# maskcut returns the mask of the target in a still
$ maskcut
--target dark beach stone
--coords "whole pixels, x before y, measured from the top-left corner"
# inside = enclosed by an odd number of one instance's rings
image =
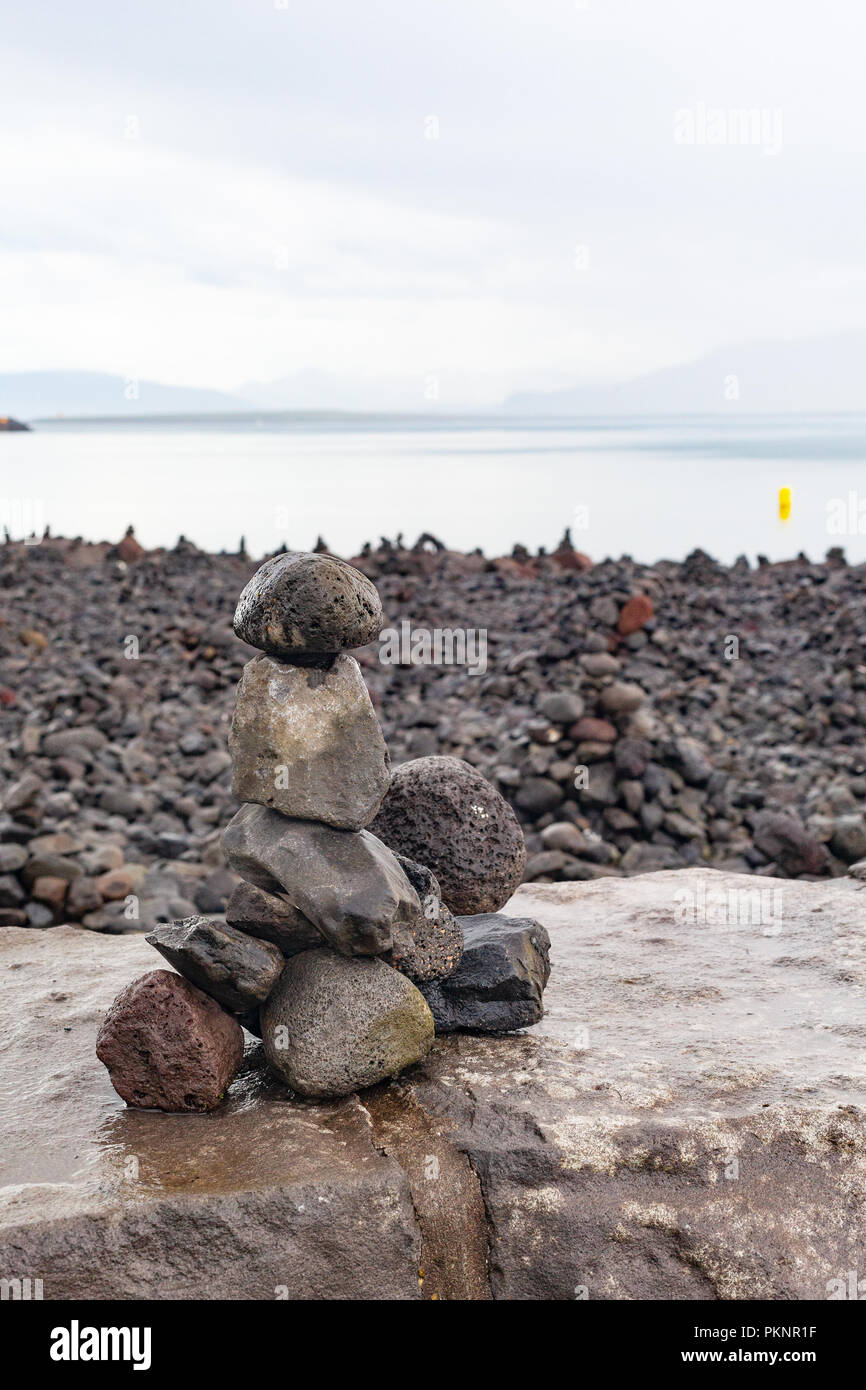
[[[570,822],[553,822],[541,832],[541,839],[546,849],[562,851],[570,855],[581,854],[586,848],[587,842],[585,836],[578,827]]]
[[[115,1090],[130,1106],[175,1111],[207,1111],[215,1108],[236,1075],[243,1056],[243,1035],[240,1025],[213,1000],[181,976],[169,970],[156,970],[134,980],[114,1001],[100,1029],[96,1044],[96,1054],[107,1068]]]
[[[107,739],[105,733],[93,726],[75,726],[75,727],[48,734],[42,739],[41,752],[50,757],[77,756],[80,749],[92,754],[105,746]]]
[[[646,770],[652,755],[651,745],[646,740],[632,737],[623,737],[616,743],[614,751],[614,764],[619,775],[629,779],[637,779],[642,777]]]
[[[21,869],[28,859],[28,852],[23,846],[15,844],[0,844],[0,874],[14,873]]]
[[[279,982],[260,1014],[265,1053],[272,1068],[299,1095],[322,1097],[341,1096],[372,1085],[403,1070],[426,1055],[434,1039],[433,1018],[423,996],[409,979],[379,959],[350,959],[326,948],[295,955],[287,962]]]
[[[663,749],[665,760],[678,771],[689,785],[697,787],[706,786],[714,770],[703,749],[697,741],[691,738],[684,737],[670,741]]]
[[[584,716],[571,727],[568,732],[570,737],[577,742],[588,741],[602,743],[613,743],[617,737],[617,730],[609,721],[589,716]]]
[[[830,843],[832,851],[848,865],[860,860],[866,853],[866,820],[860,815],[846,815],[838,818],[835,823]]]
[[[32,885],[37,878],[48,876],[64,879],[68,882],[82,873],[81,866],[72,859],[57,854],[44,854],[31,857],[20,874],[28,887]]]
[[[2,874],[0,878],[0,908],[16,908],[25,902],[26,894],[18,879],[12,874]]]
[[[541,815],[554,810],[562,804],[564,794],[561,785],[550,777],[529,777],[522,781],[514,796],[515,805],[532,816]]]
[[[375,817],[389,782],[389,760],[386,745],[358,664],[352,657],[342,652],[329,668],[291,665],[266,655],[257,656],[243,668],[229,740],[233,763],[233,793],[237,800],[271,806],[287,817],[320,821],[339,828],[359,830]]]
[[[440,883],[445,902],[455,914],[497,910],[506,902],[521,881],[526,855],[523,834],[514,812],[497,790],[468,763],[453,757],[427,757],[408,762],[394,769],[388,793],[370,829],[398,853],[428,867]]]
[[[226,907],[226,919],[228,924],[252,936],[276,945],[285,959],[304,950],[313,949],[323,944],[323,935],[298,910],[282,898],[258,888],[253,884],[241,881],[234,889]]]
[[[589,676],[598,679],[608,675],[616,675],[621,669],[621,662],[608,651],[601,650],[599,651],[588,651],[580,656],[580,664]]]
[[[464,952],[459,966],[448,978],[420,987],[433,1013],[437,1033],[468,1030],[490,1033],[508,1032],[537,1023],[543,1015],[542,995],[550,974],[549,956],[550,942],[546,929],[533,919],[507,917],[501,914],[481,914],[459,918],[464,938]]]
[[[282,955],[275,945],[250,936],[217,920],[195,916],[182,921],[158,925],[146,938],[169,962],[183,976],[233,1013],[243,1013],[264,1003],[279,977],[284,963]]]
[[[557,873],[565,869],[572,857],[559,850],[544,850],[528,856],[525,871],[525,881],[533,881],[542,878],[551,878]]]
[[[28,925],[34,928],[44,928],[54,925],[54,913],[48,906],[32,899],[26,905],[26,914]]]
[[[347,955],[379,955],[392,949],[394,928],[412,928],[421,911],[420,900],[390,850],[370,832],[339,830],[311,821],[293,821],[266,807],[247,804],[236,814],[223,833],[223,846],[231,867],[250,882],[272,894],[281,895],[308,919],[335,949]]]
[[[23,911],[16,909],[6,908],[0,907],[0,927],[26,927],[28,924],[27,914]]]
[[[237,883],[236,877],[227,869],[222,867],[216,869],[203,880],[195,890],[194,899],[198,911],[203,914],[224,913],[227,902]]]
[[[234,617],[234,631],[240,639],[274,656],[288,658],[303,654],[326,654],[364,646],[377,638],[383,626],[382,608],[375,586],[358,570],[332,555],[291,551],[274,557],[261,566],[241,593]]]
[[[599,703],[606,712],[617,713],[629,713],[638,709],[644,702],[646,698],[645,693],[637,683],[616,681],[602,690]]]
[[[754,844],[771,861],[775,862],[784,872],[792,877],[802,873],[819,874],[825,870],[829,858],[826,846],[809,834],[794,816],[769,810],[760,812],[755,817],[753,834]]]
[[[14,813],[21,810],[34,801],[42,789],[42,779],[34,773],[28,771],[17,781],[7,788],[2,797],[3,809],[10,813]]]
[[[552,691],[544,696],[538,704],[539,713],[554,723],[564,725],[574,723],[582,717],[584,710],[584,701],[575,691]]]

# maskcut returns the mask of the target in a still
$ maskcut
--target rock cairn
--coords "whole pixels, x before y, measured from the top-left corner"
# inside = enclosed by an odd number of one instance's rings
[[[98,1036],[97,1051],[119,1093],[131,1106],[204,1111],[218,1104],[243,1061],[243,1027],[260,1038],[270,1069],[298,1095],[333,1098],[376,1083],[423,1059],[438,1029],[506,1032],[538,1021],[549,971],[547,935],[537,923],[497,915],[522,878],[526,854],[520,827],[508,803],[471,766],[454,758],[421,758],[390,776],[389,754],[361,672],[350,651],[374,640],[384,624],[378,592],[362,573],[328,553],[285,553],[265,562],[242,591],[233,622],[236,635],[260,652],[243,668],[230,735],[234,795],[242,804],[222,835],[226,860],[241,880],[229,899],[224,920],[199,916],[158,926],[147,938],[178,973],[159,969],[133,982],[115,1001]]]

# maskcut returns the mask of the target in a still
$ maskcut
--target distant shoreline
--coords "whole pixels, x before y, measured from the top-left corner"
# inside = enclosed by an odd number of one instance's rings
[[[203,428],[231,425],[258,426],[265,424],[297,426],[322,425],[376,429],[389,425],[418,429],[499,429],[503,430],[612,429],[649,425],[674,425],[682,422],[735,428],[741,421],[770,423],[842,420],[866,420],[866,410],[800,411],[770,412],[738,408],[726,411],[662,411],[655,413],[516,414],[498,408],[487,411],[422,412],[331,410],[230,410],[214,412],[157,412],[133,415],[51,415],[30,417],[27,428],[102,427],[146,427],[184,425]]]
[[[646,571],[665,566],[677,571],[694,563],[707,564],[720,571],[741,574],[802,568],[859,570],[866,567],[866,562],[848,562],[843,546],[829,546],[824,557],[817,560],[801,553],[774,560],[761,555],[752,563],[744,554],[728,565],[698,546],[684,557],[664,557],[652,562],[637,562],[627,555],[589,556],[573,545],[569,531],[565,533],[555,549],[532,552],[517,541],[508,554],[485,553],[481,546],[468,550],[454,549],[425,532],[409,545],[400,536],[391,540],[383,536],[378,547],[367,542],[356,555],[343,554],[327,546],[320,537],[315,549],[335,555],[373,574],[398,573],[421,575],[452,571],[456,575],[496,571],[510,580],[549,578],[553,581],[566,575],[612,565],[629,564]],[[244,565],[257,565],[291,547],[282,546],[255,556],[244,549],[207,550],[182,534],[174,546],[143,547],[136,538],[134,526],[130,525],[125,536],[116,541],[50,535],[34,538],[0,536],[0,555],[48,550],[75,569],[87,569],[108,561],[118,561],[133,566],[143,562],[159,563],[174,556],[198,557],[203,561],[229,561]]]

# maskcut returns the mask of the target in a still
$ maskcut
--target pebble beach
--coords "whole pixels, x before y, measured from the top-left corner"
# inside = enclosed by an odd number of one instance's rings
[[[698,550],[681,562],[594,561],[575,550],[568,535],[551,554],[454,552],[429,535],[411,547],[388,540],[347,557],[377,585],[384,608],[384,636],[357,654],[395,766],[434,754],[454,756],[479,769],[514,807],[526,839],[526,881],[582,880],[691,866],[782,878],[858,875],[866,852],[866,661],[866,566],[850,566],[839,548],[818,564],[805,559],[724,566]],[[236,811],[227,743],[235,686],[254,652],[231,631],[235,599],[263,557],[206,553],[184,538],[173,548],[146,552],[131,533],[112,544],[54,538],[0,546],[0,925],[45,928],[71,921],[107,933],[139,931],[198,912],[220,914],[238,881],[223,859],[220,833]]]

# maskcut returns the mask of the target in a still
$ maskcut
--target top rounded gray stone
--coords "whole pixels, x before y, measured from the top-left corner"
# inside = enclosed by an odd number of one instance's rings
[[[233,620],[234,631],[241,640],[272,655],[286,659],[306,655],[328,654],[363,646],[377,638],[384,624],[381,603],[375,585],[358,570],[332,555],[290,551],[273,557],[261,566],[241,593]]]

